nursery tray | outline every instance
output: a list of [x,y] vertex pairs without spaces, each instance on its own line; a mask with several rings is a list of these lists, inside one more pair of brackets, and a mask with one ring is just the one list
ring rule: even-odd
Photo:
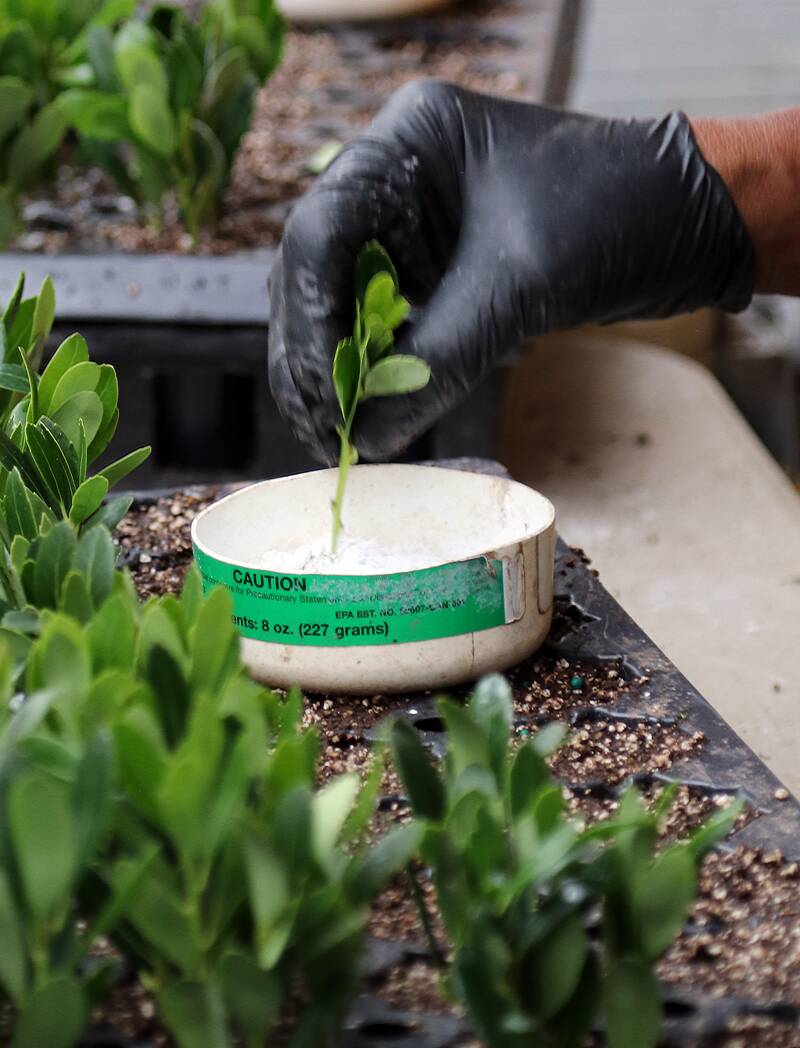
[[[788,975],[776,972],[783,959],[769,953],[768,962],[749,964],[748,984],[740,987],[730,973],[736,950],[715,937],[727,933],[723,916],[700,928],[695,915],[661,969],[666,985],[665,1043],[677,1046],[783,1046],[800,1044],[800,987],[791,958],[796,948],[800,909],[797,862],[800,858],[800,806],[787,790],[604,588],[585,555],[559,540],[556,559],[554,623],[543,651],[507,674],[515,692],[518,730],[535,729],[549,720],[565,720],[586,734],[587,742],[553,768],[576,805],[585,812],[609,807],[632,780],[650,792],[669,782],[680,784],[677,826],[688,825],[736,793],[745,796],[748,811],[716,856],[726,872],[755,879],[736,901],[744,946],[763,940],[766,949],[783,940]],[[440,1048],[476,1042],[462,1016],[431,1013],[422,1001],[389,1002],[380,990],[388,974],[426,965],[430,958],[423,943],[397,934],[404,927],[402,915],[389,915],[366,955],[363,992],[349,1016],[339,1044],[348,1048]],[[123,562],[131,568],[143,594],[178,588],[192,555],[187,531],[193,514],[231,489],[204,487],[182,491],[139,495],[122,536]],[[446,740],[431,694],[353,700],[335,696],[308,696],[308,706],[323,735],[325,752],[334,772],[369,746],[387,717],[406,717],[433,751],[442,753]],[[721,899],[734,891],[711,882],[700,900],[705,909],[730,905]],[[495,462],[463,461],[438,464],[487,472],[504,472]],[[401,793],[384,795],[380,807],[390,818],[405,809]],[[638,758],[627,749],[617,765],[612,746],[627,735],[636,735]],[[774,888],[792,899],[771,911],[765,902]],[[686,962],[697,941],[698,960]],[[574,673],[581,674],[581,688],[573,688]],[[739,1041],[733,1030],[750,1031]],[[431,968],[427,982],[436,982]]]
[[[464,0],[450,9],[424,17],[291,30],[283,64],[261,93],[254,125],[242,148],[218,237],[204,239],[194,256],[179,225],[168,220],[159,236],[138,226],[128,203],[97,177],[64,171],[55,191],[31,201],[26,209],[28,230],[12,252],[0,255],[0,302],[7,298],[21,269],[34,287],[50,272],[57,288],[58,314],[52,342],[77,329],[86,336],[94,358],[114,365],[119,373],[122,426],[110,453],[148,443],[155,452],[140,472],[140,483],[153,486],[191,483],[198,480],[283,476],[314,465],[280,420],[267,387],[266,350],[269,311],[268,274],[289,208],[313,180],[306,165],[320,145],[332,139],[346,141],[364,128],[396,87],[418,76],[439,76],[479,89],[540,102],[562,103],[569,78],[580,0]],[[413,451],[413,457],[493,453],[504,386],[502,371]]]

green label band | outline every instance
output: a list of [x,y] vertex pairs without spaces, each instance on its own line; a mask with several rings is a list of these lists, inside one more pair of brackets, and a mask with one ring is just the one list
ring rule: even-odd
[[417,642],[485,630],[518,620],[524,611],[523,566],[521,556],[508,559],[477,558],[422,570],[385,575],[356,576],[277,573],[239,566],[216,560],[195,546],[194,553],[206,592],[221,584],[232,593],[235,625],[243,636],[261,641],[303,646],[354,646]]

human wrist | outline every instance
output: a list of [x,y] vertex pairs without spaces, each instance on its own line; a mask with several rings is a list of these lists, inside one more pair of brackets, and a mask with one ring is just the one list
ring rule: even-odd
[[691,127],[700,150],[706,160],[720,175],[736,206],[753,243],[756,257],[755,291],[800,295],[800,107],[751,118],[716,119],[712,118],[691,120]]

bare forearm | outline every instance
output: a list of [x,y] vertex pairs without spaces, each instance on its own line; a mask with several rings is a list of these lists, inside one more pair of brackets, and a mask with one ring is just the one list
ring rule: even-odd
[[751,118],[691,120],[692,128],[700,148],[707,161],[718,171],[735,202],[753,242],[756,254],[756,291],[800,296],[800,107]]

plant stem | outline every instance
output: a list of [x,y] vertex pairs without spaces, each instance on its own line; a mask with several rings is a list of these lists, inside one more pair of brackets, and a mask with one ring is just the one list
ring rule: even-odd
[[340,452],[336,493],[332,506],[332,553],[336,553],[339,538],[343,524],[342,519],[342,509],[349,467],[357,460],[357,454],[350,442],[350,434],[354,415],[354,411],[350,417],[340,429]]
[[442,970],[446,968],[446,960],[436,939],[431,919],[421,887],[411,864],[406,867],[406,875],[410,886],[412,897],[418,913],[428,945],[432,962],[437,969]]

